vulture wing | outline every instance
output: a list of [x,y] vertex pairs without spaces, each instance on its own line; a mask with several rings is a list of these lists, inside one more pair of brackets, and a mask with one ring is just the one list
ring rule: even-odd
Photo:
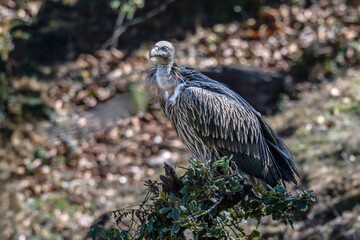
[[[290,154],[286,147],[283,143],[270,128],[261,118],[260,114],[255,111],[245,100],[225,86],[208,78],[204,81],[186,81],[184,86],[180,92],[176,102],[177,108],[181,113],[187,115],[181,119],[185,120],[184,125],[193,128],[191,133],[195,133],[195,137],[202,140],[205,145],[209,147],[214,157],[233,155],[233,159],[238,165],[240,169],[249,174],[265,180],[268,184],[273,185],[280,184],[282,180],[296,183],[293,173],[297,173]],[[177,128],[178,132],[185,128]]]

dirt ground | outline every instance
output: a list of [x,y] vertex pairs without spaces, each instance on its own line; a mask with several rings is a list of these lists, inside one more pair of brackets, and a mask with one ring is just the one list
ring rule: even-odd
[[[307,188],[312,189],[316,192],[317,202],[306,217],[297,223],[295,229],[280,227],[269,227],[263,230],[268,233],[265,236],[283,239],[358,239],[360,235],[360,222],[359,213],[360,191],[359,156],[360,137],[358,133],[360,116],[360,84],[359,71],[352,71],[332,82],[328,82],[302,94],[299,102],[290,101],[284,104],[284,111],[268,121],[282,134],[291,136],[285,138],[287,143],[294,154],[302,177],[300,188]],[[280,232],[284,231],[284,235]]]

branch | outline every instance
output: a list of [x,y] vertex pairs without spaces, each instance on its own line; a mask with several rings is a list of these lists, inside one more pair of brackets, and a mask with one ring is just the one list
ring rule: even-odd
[[191,216],[189,219],[193,221],[194,221],[198,218],[208,214],[217,206],[220,204],[223,199],[223,197],[221,197],[215,204],[205,211],[200,214],[199,214],[195,216]]
[[176,0],[168,0],[161,4],[157,7],[149,11],[143,15],[132,19],[123,24],[122,25],[123,19],[122,14],[120,13],[117,20],[114,31],[112,35],[107,41],[102,44],[101,49],[106,49],[110,47],[115,47],[119,37],[130,27],[145,21],[157,15],[166,10],[169,5]]

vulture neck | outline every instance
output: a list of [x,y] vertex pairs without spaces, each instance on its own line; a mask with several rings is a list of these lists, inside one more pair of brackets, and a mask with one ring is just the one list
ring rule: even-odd
[[178,82],[173,72],[173,68],[174,62],[170,62],[166,64],[160,63],[157,64],[156,74],[156,78],[158,86],[166,93],[164,94],[169,96],[173,94],[174,90],[178,83]]

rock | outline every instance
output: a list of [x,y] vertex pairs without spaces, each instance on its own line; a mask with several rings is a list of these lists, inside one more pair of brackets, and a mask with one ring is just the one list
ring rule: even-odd
[[266,71],[256,68],[240,65],[231,65],[229,66],[222,66],[203,70],[202,73],[209,77],[225,84],[244,98],[258,111],[262,113],[271,113],[275,108],[275,104],[279,97],[279,94],[285,92],[286,79],[291,76],[285,73]]

